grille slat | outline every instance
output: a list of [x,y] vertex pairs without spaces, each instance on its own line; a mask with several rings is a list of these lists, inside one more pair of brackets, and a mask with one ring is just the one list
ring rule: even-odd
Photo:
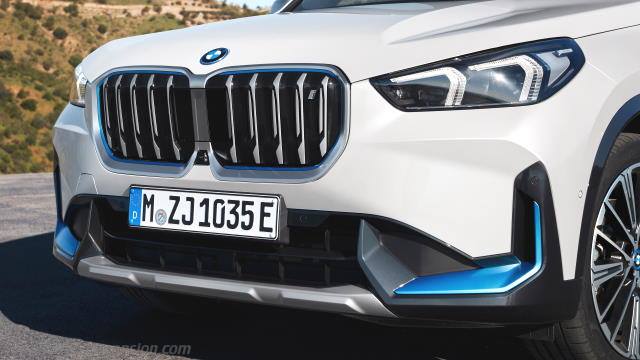
[[256,90],[259,73],[255,73],[252,77],[249,84],[250,90],[249,99],[249,114],[250,140],[252,151],[253,158],[256,164],[258,164],[261,162],[260,151],[260,136],[258,128],[258,114],[256,100]]
[[307,162],[306,153],[305,124],[304,120],[305,112],[304,89],[304,83],[306,79],[307,73],[301,75],[296,84],[296,101],[295,105],[296,113],[296,119],[295,126],[296,124],[297,147],[297,151],[301,165],[305,165]]
[[137,104],[136,97],[136,89],[137,75],[135,75],[131,81],[129,88],[129,92],[131,108],[131,112],[133,120],[134,132],[134,138],[137,152],[139,158],[143,158],[142,146],[139,140],[140,130],[140,124],[138,116]]
[[188,78],[183,75],[135,73],[114,74],[105,80],[100,88],[103,115],[101,120],[107,144],[115,157],[123,159],[163,161],[184,163],[188,160],[195,147],[189,83]]
[[[219,110],[224,103],[224,111],[209,111],[209,122],[213,148],[219,162],[224,166],[283,167],[306,167],[318,165],[337,141],[338,137],[332,134],[342,132],[344,108],[344,93],[341,83],[331,74],[319,71],[258,71],[215,75],[206,82],[208,105],[216,104]],[[228,129],[228,135],[226,139],[220,135],[221,130]],[[224,95],[220,89],[224,87]]]
[[273,83],[272,94],[272,106],[274,125],[274,136],[276,144],[276,158],[279,165],[284,165],[283,148],[283,128],[281,119],[280,100],[280,89],[283,73],[278,73],[275,78]]

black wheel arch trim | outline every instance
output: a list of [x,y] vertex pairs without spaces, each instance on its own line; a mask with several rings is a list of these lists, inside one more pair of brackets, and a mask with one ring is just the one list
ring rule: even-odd
[[607,160],[617,138],[632,122],[640,117],[640,95],[637,95],[626,102],[616,113],[607,127],[601,140],[595,156],[590,176],[583,209],[579,240],[579,245],[575,264],[576,264],[575,278],[578,279],[584,276],[587,246],[591,241],[591,222],[595,208],[599,204],[596,204],[596,197],[602,184],[602,177]]

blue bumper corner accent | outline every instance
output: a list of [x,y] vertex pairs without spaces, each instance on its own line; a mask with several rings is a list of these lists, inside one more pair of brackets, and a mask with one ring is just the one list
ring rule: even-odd
[[67,226],[62,223],[59,223],[56,229],[54,241],[54,245],[57,252],[66,258],[70,259],[74,258],[79,247],[80,242],[78,241]]
[[540,206],[534,202],[535,249],[535,263],[522,262],[515,257],[508,257],[506,262],[493,266],[464,271],[418,277],[398,288],[393,292],[398,295],[445,295],[468,294],[491,294],[508,292],[539,272],[542,267],[542,230]]

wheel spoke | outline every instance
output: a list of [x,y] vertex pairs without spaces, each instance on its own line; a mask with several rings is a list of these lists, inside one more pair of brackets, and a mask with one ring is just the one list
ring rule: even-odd
[[602,313],[597,316],[599,320],[601,324],[603,320],[612,308],[618,297],[623,286],[626,281],[628,276],[631,269],[631,267],[627,267],[625,270],[620,282],[608,304],[602,312]]
[[631,323],[631,327],[629,335],[629,345],[628,350],[630,354],[632,359],[638,359],[640,356],[640,339],[638,338],[639,334],[640,320],[640,300],[637,296],[633,296],[633,306]]
[[623,188],[624,193],[628,211],[631,223],[632,230],[635,230],[637,226],[636,207],[635,195],[634,190],[634,184],[632,174],[630,168],[624,172],[622,176],[624,177]]
[[602,284],[611,279],[624,273],[623,263],[619,262],[615,263],[611,263],[599,265],[592,265],[593,281],[593,287],[596,289],[602,285]]
[[617,244],[607,235],[602,231],[598,229],[595,230],[596,235],[603,239],[613,247],[619,252],[622,254],[625,259],[625,260],[629,261],[631,259],[629,255]]
[[605,199],[605,204],[610,212],[611,212],[621,227],[623,231],[629,240],[633,243],[635,243],[635,240],[630,231],[624,223],[616,211],[611,204],[608,199],[606,201]]
[[612,343],[615,339],[615,338],[622,324],[633,295],[635,291],[636,284],[636,280],[634,279],[631,284],[629,293],[625,301],[619,318],[614,329],[611,333],[610,336],[611,336],[610,340]]

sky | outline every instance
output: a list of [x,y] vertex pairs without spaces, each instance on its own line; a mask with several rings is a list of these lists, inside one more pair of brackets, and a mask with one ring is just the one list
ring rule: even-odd
[[273,0],[227,0],[229,4],[230,3],[234,3],[240,5],[246,4],[251,7],[256,7],[260,6],[264,7],[269,6],[273,3]]

